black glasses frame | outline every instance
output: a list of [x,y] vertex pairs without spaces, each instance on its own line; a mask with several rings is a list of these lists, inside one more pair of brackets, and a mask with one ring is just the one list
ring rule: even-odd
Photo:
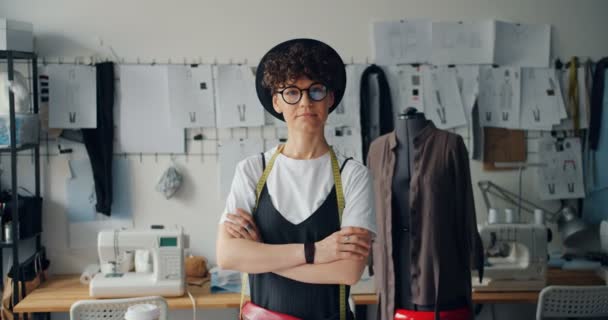
[[[292,105],[298,104],[301,100],[304,94],[304,91],[307,91],[308,96],[311,100],[316,102],[323,101],[327,96],[329,91],[329,87],[324,84],[320,82],[313,82],[308,88],[304,89],[300,89],[299,87],[295,86],[289,86],[280,90],[281,91],[275,91],[275,93],[279,93],[285,103]],[[284,96],[282,92],[292,88],[294,88],[299,90],[300,94],[298,100],[292,103],[287,101]],[[310,89],[316,85],[321,85],[325,87],[325,94],[322,98],[317,100],[317,99],[312,98],[309,92]]]

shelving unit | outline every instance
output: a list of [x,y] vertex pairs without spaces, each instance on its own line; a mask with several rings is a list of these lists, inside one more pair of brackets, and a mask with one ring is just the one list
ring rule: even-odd
[[[12,249],[13,272],[13,305],[16,305],[20,300],[18,284],[25,276],[21,267],[34,259],[38,253],[43,253],[44,249],[41,244],[41,234],[39,233],[32,235],[26,239],[21,238],[19,230],[20,220],[18,206],[18,193],[19,187],[17,169],[18,162],[17,157],[19,152],[33,150],[34,156],[35,196],[40,198],[40,151],[39,143],[31,144],[17,145],[16,136],[15,103],[15,97],[9,89],[10,125],[10,147],[0,147],[0,154],[10,153],[11,173],[11,194],[12,232],[13,238],[12,242],[5,242],[3,237],[0,242],[0,249],[8,248]],[[15,74],[15,63],[23,61],[30,64],[31,76],[31,96],[34,114],[38,113],[38,82],[37,59],[36,53],[15,51],[0,51],[0,63],[7,65],[8,80],[13,81]],[[23,264],[19,263],[19,244],[24,240],[35,238],[35,244],[36,252],[27,259]],[[0,263],[0,274],[4,275],[3,263]],[[25,282],[21,281],[21,291],[25,292]],[[2,262],[4,250],[0,250],[0,262]],[[1,282],[0,288],[4,289],[4,282]],[[24,315],[26,320],[28,315]]]

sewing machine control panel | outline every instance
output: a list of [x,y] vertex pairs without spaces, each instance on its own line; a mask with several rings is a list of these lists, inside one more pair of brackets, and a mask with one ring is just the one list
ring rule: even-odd
[[181,251],[174,248],[170,249],[165,248],[161,248],[159,254],[160,252],[160,259],[159,263],[160,267],[159,274],[161,279],[174,280],[178,280],[182,278],[183,270],[183,255]]

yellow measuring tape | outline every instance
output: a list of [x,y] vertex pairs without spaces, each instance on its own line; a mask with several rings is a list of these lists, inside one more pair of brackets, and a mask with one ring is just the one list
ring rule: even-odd
[[[335,154],[332,148],[329,149],[336,192],[338,206],[339,220],[341,225],[344,206],[344,197],[339,165]],[[269,161],[256,187],[256,203],[254,211],[258,207],[260,195],[276,159],[283,150],[285,145],[280,145]],[[346,290],[345,285],[340,285],[339,291],[340,315],[340,320],[346,320]],[[244,304],[245,293],[245,289],[248,284],[248,273],[242,273],[242,283],[240,307],[239,319],[242,319],[242,308]]]
[[579,95],[577,73],[578,61],[577,57],[572,57],[569,68],[568,98],[568,104],[570,108],[573,121],[574,128],[577,132],[575,133],[577,134],[580,127],[579,118]]

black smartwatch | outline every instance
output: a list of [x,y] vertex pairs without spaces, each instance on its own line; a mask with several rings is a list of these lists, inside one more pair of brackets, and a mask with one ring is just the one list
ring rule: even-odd
[[307,264],[312,264],[314,263],[315,249],[315,243],[313,242],[306,242],[305,244],[304,242],[304,247],[305,259]]

